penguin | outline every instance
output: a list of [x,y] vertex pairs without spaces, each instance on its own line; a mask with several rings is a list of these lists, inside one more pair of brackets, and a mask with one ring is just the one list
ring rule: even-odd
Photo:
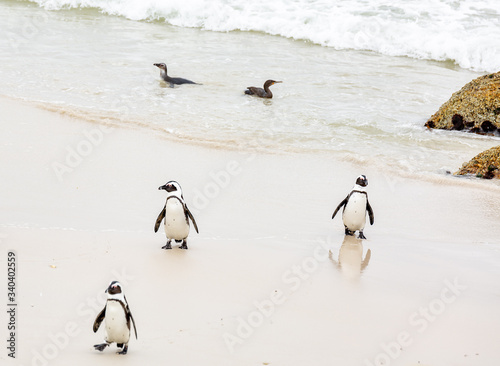
[[200,85],[188,79],[187,79],[176,77],[170,77],[167,73],[167,67],[165,63],[154,63],[153,65],[159,68],[160,70],[160,75],[163,80],[168,83],[172,89],[175,85],[188,84],[193,84]]
[[137,333],[135,321],[130,310],[125,296],[122,291],[121,284],[117,281],[112,281],[104,292],[108,293],[108,298],[105,306],[102,311],[98,314],[94,322],[93,327],[94,334],[98,330],[103,320],[105,321],[105,328],[106,332],[105,343],[94,345],[95,349],[102,352],[107,346],[116,341],[118,347],[123,349],[116,353],[123,355],[127,354],[131,323],[132,322],[136,339],[137,339]]
[[164,224],[165,233],[167,238],[167,244],[161,248],[164,249],[172,249],[171,245],[171,241],[181,242],[180,249],[188,249],[187,244],[187,236],[188,238],[190,228],[189,219],[191,220],[197,233],[199,233],[196,222],[192,214],[188,208],[184,200],[181,187],[177,181],[169,181],[164,185],[159,187],[158,190],[167,190],[167,196],[164,208],[160,213],[156,221],[154,231],[157,232],[162,220],[165,219]]
[[345,235],[354,235],[355,231],[359,231],[359,239],[366,239],[363,233],[366,221],[366,212],[368,212],[371,226],[374,222],[374,216],[372,208],[369,203],[366,188],[368,181],[365,175],[361,175],[357,177],[356,183],[349,195],[339,204],[333,213],[332,218],[333,219],[342,206],[344,207],[342,216],[345,229]]

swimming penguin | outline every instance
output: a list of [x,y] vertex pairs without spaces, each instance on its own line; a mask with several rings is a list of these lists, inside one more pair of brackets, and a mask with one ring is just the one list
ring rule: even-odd
[[264,84],[264,88],[254,87],[249,87],[245,90],[245,94],[251,95],[255,95],[262,98],[270,98],[274,97],[269,87],[275,84],[276,83],[282,83],[282,81],[267,80]]
[[366,213],[367,211],[370,219],[370,224],[373,225],[374,219],[373,211],[369,203],[366,188],[368,182],[365,175],[361,175],[357,177],[356,183],[349,195],[340,203],[333,213],[332,218],[333,219],[341,207],[344,206],[343,213],[343,221],[345,228],[345,235],[353,235],[355,231],[359,231],[359,239],[366,239],[363,233],[363,231],[366,221]]
[[168,76],[167,71],[167,67],[165,63],[154,63],[153,65],[159,68],[160,68],[160,75],[164,81],[170,84],[170,87],[174,87],[174,83],[175,85],[188,84],[193,84],[200,85],[192,81],[182,78],[172,77]]
[[179,249],[188,249],[187,244],[187,236],[188,238],[190,228],[189,219],[191,220],[197,233],[198,233],[198,228],[195,220],[188,208],[184,200],[180,185],[175,181],[169,181],[164,185],[159,187],[158,190],[167,190],[167,197],[165,205],[163,209],[160,213],[156,221],[154,229],[156,233],[162,221],[165,218],[164,228],[167,239],[167,244],[161,248],[164,249],[172,249],[171,245],[171,241],[174,240],[182,243]]
[[130,333],[131,321],[132,321],[136,338],[137,340],[137,334],[135,322],[130,310],[125,296],[122,291],[121,284],[117,281],[112,281],[106,290],[108,294],[108,298],[105,306],[94,321],[93,328],[94,334],[98,330],[103,320],[105,321],[105,328],[106,332],[105,343],[94,345],[96,350],[102,351],[113,342],[116,342],[118,347],[123,349],[116,353],[124,355],[128,352],[128,344],[130,337]]

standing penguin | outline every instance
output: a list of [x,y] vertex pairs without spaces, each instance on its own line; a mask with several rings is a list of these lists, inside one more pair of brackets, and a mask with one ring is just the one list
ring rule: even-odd
[[366,239],[363,233],[366,221],[366,213],[367,211],[370,219],[370,224],[373,225],[374,221],[374,216],[373,211],[369,203],[366,188],[368,181],[365,175],[361,175],[357,177],[356,183],[349,195],[339,204],[333,213],[332,220],[343,205],[344,206],[343,213],[343,221],[345,228],[345,235],[354,235],[355,231],[359,231],[359,239]]
[[94,345],[96,350],[102,351],[113,342],[116,342],[118,347],[123,349],[118,354],[126,355],[128,348],[128,344],[130,337],[130,333],[131,321],[132,321],[136,338],[137,340],[137,333],[134,319],[131,313],[125,296],[122,291],[121,284],[117,281],[112,281],[106,290],[108,294],[108,298],[105,306],[94,321],[93,328],[94,334],[98,330],[103,320],[105,320],[105,328],[106,332],[105,343]]
[[157,232],[162,220],[165,219],[164,227],[167,240],[167,244],[161,248],[164,249],[172,249],[171,244],[172,240],[182,243],[179,249],[188,249],[187,244],[187,236],[188,238],[190,228],[189,219],[191,220],[197,233],[199,232],[195,219],[189,210],[184,200],[181,187],[176,181],[169,181],[164,185],[159,187],[158,190],[167,190],[167,197],[165,205],[163,209],[160,213],[156,221],[154,230]]

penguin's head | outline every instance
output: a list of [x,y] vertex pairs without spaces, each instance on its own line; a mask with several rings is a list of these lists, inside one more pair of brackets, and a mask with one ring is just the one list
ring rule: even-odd
[[109,295],[113,295],[118,294],[122,292],[121,285],[118,281],[112,281],[109,285],[105,292],[111,294]]
[[165,63],[154,63],[153,65],[161,69],[162,71],[163,69],[166,73],[167,67]]
[[366,176],[365,175],[361,175],[359,176],[358,176],[356,181],[356,185],[358,185],[362,187],[366,187],[368,185],[368,181]]
[[175,181],[169,181],[164,185],[159,187],[158,189],[161,190],[165,190],[169,193],[173,193],[182,196],[182,190],[179,183]]

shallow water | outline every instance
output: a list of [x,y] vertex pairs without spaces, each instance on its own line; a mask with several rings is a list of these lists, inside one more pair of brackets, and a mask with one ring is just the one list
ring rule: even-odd
[[[139,21],[104,14],[93,8],[46,10],[28,2],[0,1],[0,17],[8,20],[0,25],[8,40],[2,43],[0,60],[1,94],[41,103],[47,108],[71,113],[98,123],[109,123],[148,129],[154,133],[181,140],[214,146],[241,149],[253,148],[266,151],[325,152],[339,159],[373,165],[407,174],[429,176],[457,170],[461,164],[480,152],[499,143],[500,139],[457,132],[430,131],[423,127],[426,120],[456,91],[469,81],[483,74],[458,67],[453,63],[385,55],[371,51],[343,50],[317,45],[310,41],[289,39],[252,31],[217,32],[169,25],[162,21]],[[271,87],[275,96],[272,100],[262,100],[242,94],[246,86],[260,86],[269,78],[284,81]],[[171,76],[188,78],[204,85],[186,85],[170,88],[160,78],[154,62],[166,62]]]

